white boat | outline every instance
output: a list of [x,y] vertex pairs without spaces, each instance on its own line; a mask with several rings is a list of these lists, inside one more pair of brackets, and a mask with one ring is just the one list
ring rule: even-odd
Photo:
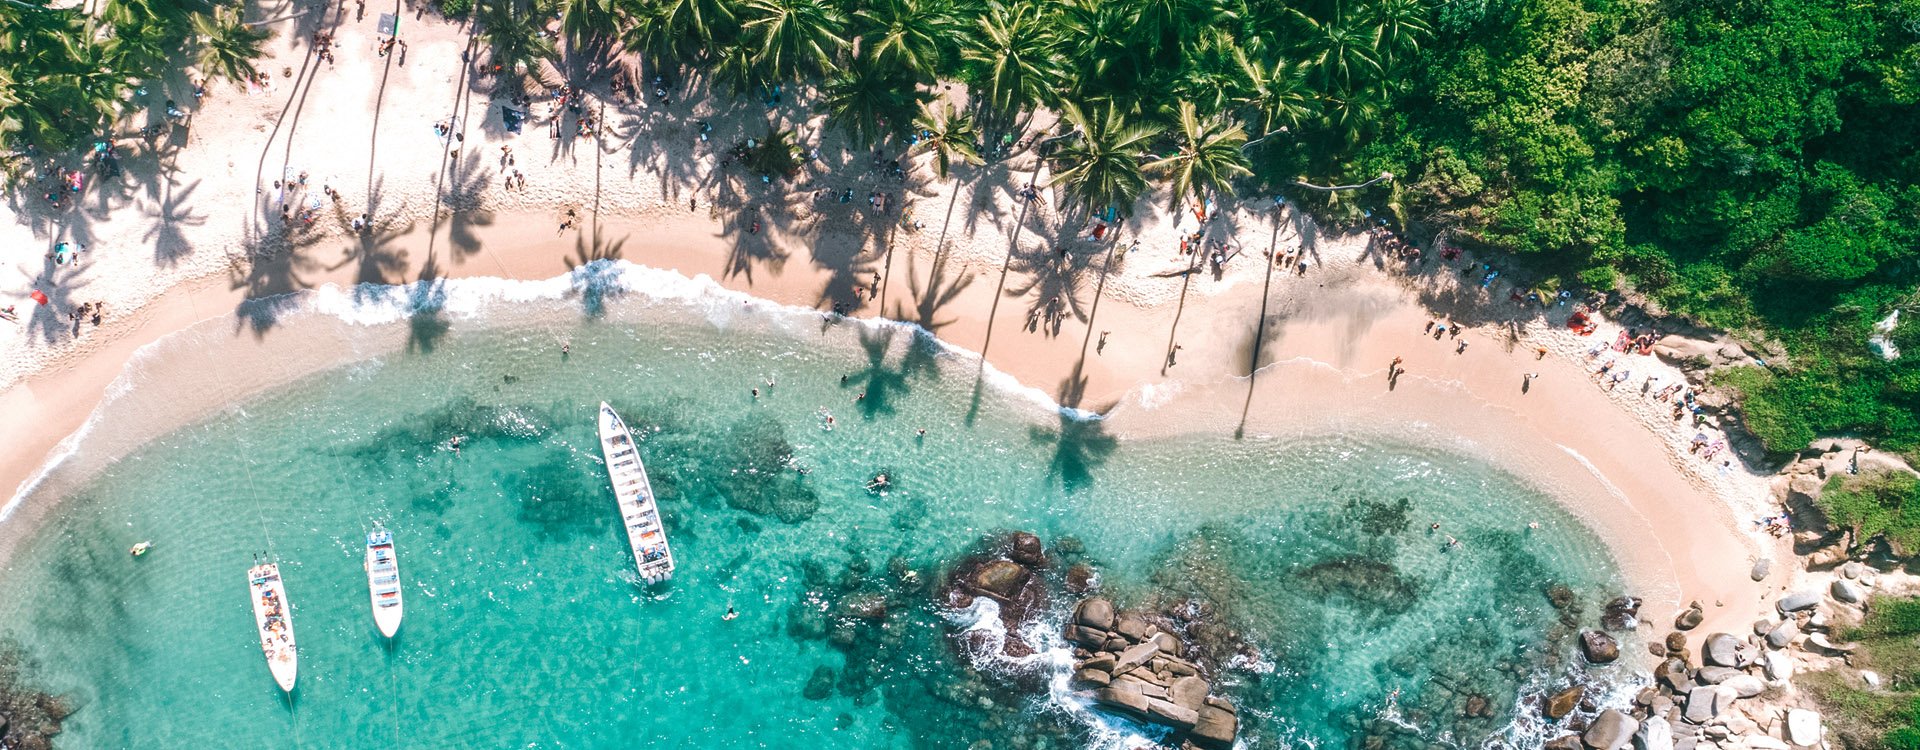
[[610,406],[602,402],[599,413],[599,432],[606,464],[640,576],[648,583],[658,583],[671,577],[675,564],[649,482],[630,431],[621,418]]
[[275,680],[284,691],[292,692],[297,674],[297,651],[286,592],[276,563],[254,565],[249,572],[251,598],[262,649]]
[[368,578],[373,616],[382,635],[392,639],[401,623],[403,610],[403,600],[395,550],[390,530],[378,526],[367,535],[365,568]]

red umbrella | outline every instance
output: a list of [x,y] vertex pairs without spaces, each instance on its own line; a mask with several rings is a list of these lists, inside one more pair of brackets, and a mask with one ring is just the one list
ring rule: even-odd
[[48,305],[49,301],[47,296],[39,290],[36,289],[31,292],[30,297],[42,306]]

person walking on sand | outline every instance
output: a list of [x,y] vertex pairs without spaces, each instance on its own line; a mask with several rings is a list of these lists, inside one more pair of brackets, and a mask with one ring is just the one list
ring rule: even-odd
[[1521,389],[1523,394],[1530,392],[1531,382],[1540,375],[1536,372],[1531,372],[1523,375],[1523,383]]
[[1538,346],[1536,349],[1536,360],[1543,360],[1549,350],[1544,346]]
[[1470,342],[1468,341],[1460,341],[1456,349],[1456,354],[1463,354],[1466,350]]
[[1424,325],[1423,334],[1428,334],[1432,332],[1436,324],[1436,320],[1430,319]]
[[1110,331],[1103,331],[1100,334],[1096,348],[1096,355],[1102,354],[1107,342]]

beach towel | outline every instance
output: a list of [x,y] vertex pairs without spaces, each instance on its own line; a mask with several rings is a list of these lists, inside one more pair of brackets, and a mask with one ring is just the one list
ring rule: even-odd
[[35,289],[30,294],[31,298],[40,305],[44,306],[49,305],[49,299],[42,291]]
[[525,114],[511,108],[502,106],[502,118],[505,129],[509,132],[519,134],[522,130]]

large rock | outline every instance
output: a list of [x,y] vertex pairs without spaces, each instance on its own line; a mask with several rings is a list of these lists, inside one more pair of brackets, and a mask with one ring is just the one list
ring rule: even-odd
[[1776,681],[1785,681],[1791,678],[1794,669],[1791,657],[1783,651],[1770,651],[1763,656],[1762,663],[1763,669],[1768,679]]
[[1688,664],[1683,660],[1676,658],[1670,658],[1656,666],[1654,673],[1656,679],[1670,690],[1681,692],[1691,687],[1693,683],[1689,676]]
[[1551,696],[1546,700],[1543,713],[1549,719],[1558,720],[1572,713],[1584,696],[1585,690],[1585,685],[1576,684]]
[[1111,672],[1116,664],[1116,656],[1109,653],[1098,653],[1075,665],[1075,669],[1093,669]]
[[1731,690],[1740,698],[1751,698],[1759,695],[1764,692],[1766,687],[1763,681],[1759,678],[1749,674],[1742,673],[1734,676],[1722,682],[1720,686]]
[[1822,597],[1820,591],[1810,590],[1792,593],[1780,599],[1776,604],[1777,608],[1783,615],[1790,612],[1794,612],[1810,608],[1818,604]]
[[1148,720],[1180,730],[1192,729],[1198,721],[1198,712],[1165,700],[1149,699],[1148,704]]
[[1687,721],[1696,724],[1704,724],[1711,720],[1718,715],[1720,706],[1717,699],[1715,686],[1697,686],[1688,692],[1684,716]]
[[1634,737],[1634,743],[1637,750],[1674,750],[1674,736],[1671,726],[1663,717],[1651,716],[1642,722]]
[[1543,743],[1542,750],[1584,750],[1584,745],[1581,736],[1577,734],[1567,734]]
[[1144,641],[1151,637],[1153,631],[1151,627],[1144,619],[1133,613],[1122,613],[1117,618],[1113,630],[1130,641],[1136,643]]
[[1678,632],[1669,632],[1663,641],[1666,648],[1670,653],[1680,651],[1686,649],[1686,637],[1684,633]]
[[1092,701],[1102,706],[1124,712],[1139,718],[1146,718],[1150,699],[1139,693],[1127,690],[1110,687],[1094,691]]
[[1112,680],[1111,674],[1103,670],[1093,669],[1080,669],[1074,675],[1071,682],[1074,689],[1094,689],[1107,687]]
[[1701,684],[1712,685],[1719,684],[1737,675],[1742,674],[1739,670],[1730,667],[1714,666],[1703,666],[1695,672],[1695,681]]
[[1805,747],[1817,746],[1821,740],[1821,716],[1814,711],[1803,709],[1792,709],[1787,713],[1786,730],[1786,739],[1794,745]]
[[1748,750],[1791,750],[1786,742],[1768,735],[1760,734],[1753,734],[1742,737]]
[[1596,630],[1582,632],[1580,644],[1583,654],[1590,663],[1599,664],[1609,663],[1619,658],[1619,649],[1617,641],[1611,636],[1604,632]]
[[1237,713],[1210,705],[1203,705],[1198,712],[1198,718],[1190,735],[1190,739],[1197,745],[1208,750],[1226,750],[1232,747],[1237,734],[1238,722]]
[[1201,678],[1188,676],[1174,679],[1167,689],[1168,699],[1177,705],[1198,711],[1205,704],[1205,700],[1210,690],[1210,684]]
[[1607,709],[1597,716],[1582,737],[1583,743],[1594,750],[1620,750],[1628,745],[1639,726],[1639,722],[1627,714],[1615,709]]
[[1094,597],[1081,601],[1074,610],[1074,621],[1081,625],[1102,630],[1112,630],[1114,626],[1114,608],[1109,600],[1099,597]]
[[1149,642],[1136,644],[1128,647],[1118,655],[1114,671],[1116,673],[1124,673],[1151,660],[1159,651],[1158,645],[1150,641]]
[[1857,604],[1864,600],[1865,594],[1857,584],[1845,579],[1836,579],[1831,586],[1831,594],[1838,601],[1851,604]]
[[1792,618],[1787,618],[1772,628],[1766,635],[1766,644],[1773,649],[1782,649],[1789,645],[1799,633],[1798,626]]
[[1678,630],[1687,631],[1699,626],[1704,618],[1704,612],[1697,602],[1676,616],[1674,626]]
[[1740,666],[1737,653],[1741,643],[1738,639],[1727,633],[1714,633],[1707,638],[1704,644],[1702,656],[1707,665],[1730,667],[1736,667]]
[[1076,624],[1069,624],[1064,629],[1063,636],[1069,641],[1092,650],[1099,650],[1103,648],[1111,636],[1105,631]]
[[1179,639],[1169,633],[1159,632],[1154,634],[1148,639],[1158,645],[1160,653],[1175,657],[1180,656],[1183,652],[1183,644]]
[[1640,598],[1628,596],[1621,596],[1609,601],[1603,608],[1602,625],[1607,630],[1619,631],[1632,630],[1637,626],[1637,615],[1642,603]]
[[1041,540],[1033,534],[1023,531],[1014,533],[1009,540],[1009,545],[1007,554],[1010,559],[1025,566],[1035,567],[1044,566],[1047,562]]
[[1010,560],[993,560],[982,566],[975,574],[972,582],[977,588],[1006,599],[1013,599],[1025,584],[1030,576],[1028,569]]

